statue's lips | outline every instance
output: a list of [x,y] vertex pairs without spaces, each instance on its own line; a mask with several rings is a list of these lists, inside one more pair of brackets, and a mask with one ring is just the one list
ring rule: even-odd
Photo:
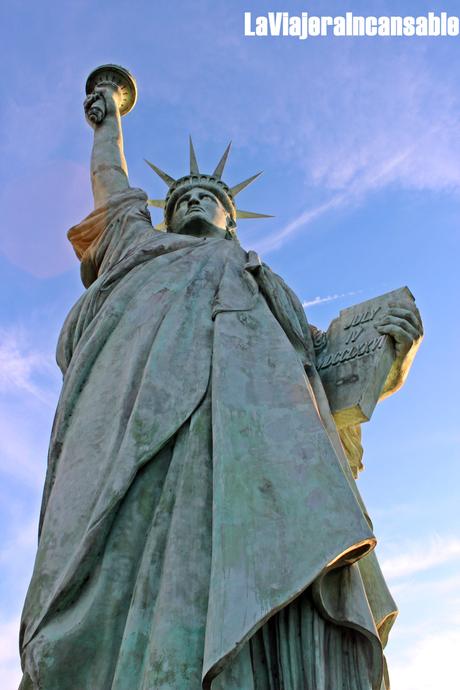
[[186,215],[196,212],[204,213],[206,211],[200,207],[195,206],[195,207],[190,208],[186,213]]

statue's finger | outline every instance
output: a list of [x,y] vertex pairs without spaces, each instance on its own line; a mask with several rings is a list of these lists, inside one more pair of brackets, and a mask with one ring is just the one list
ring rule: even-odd
[[418,320],[420,318],[420,314],[415,304],[401,303],[390,303],[389,306],[389,311],[396,310],[401,310],[407,313],[414,314]]
[[421,329],[422,326],[420,317],[418,311],[414,308],[408,307],[406,303],[405,305],[390,305],[385,315],[382,320],[383,320],[387,317],[396,317],[403,318],[411,322],[415,327],[419,327]]
[[419,327],[422,334],[423,334],[423,325],[420,313],[416,305],[412,304],[408,305],[407,302],[397,302],[395,303],[390,303],[389,306],[390,307],[389,311],[395,311],[396,314],[397,315],[401,315],[396,312],[402,310],[409,319],[414,323],[413,319],[415,319],[415,324]]
[[398,317],[394,315],[389,315],[384,319],[383,319],[380,325],[390,326],[394,325],[406,332],[409,333],[412,339],[416,339],[421,336],[418,327],[413,325],[410,321],[402,317]]
[[95,87],[93,91],[94,94],[99,95],[99,97],[103,97],[106,92],[107,94],[107,87],[102,85],[99,85]]
[[388,310],[388,315],[392,317],[404,319],[412,324],[418,331],[420,335],[423,333],[423,328],[420,320],[416,312],[412,310],[405,307],[393,307]]
[[406,322],[404,322],[404,326],[399,325],[393,322],[392,323],[384,324],[376,328],[380,333],[392,336],[397,342],[406,344],[410,346],[418,337],[416,329]]
[[96,94],[92,93],[93,94],[88,95],[84,102],[84,107],[87,109],[92,107],[100,98],[100,96]]

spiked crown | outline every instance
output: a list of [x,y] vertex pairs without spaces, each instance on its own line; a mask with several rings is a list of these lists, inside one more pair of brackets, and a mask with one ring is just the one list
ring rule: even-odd
[[200,172],[191,136],[189,140],[190,152],[190,174],[185,176],[175,179],[146,159],[146,162],[152,169],[168,186],[168,191],[165,199],[149,199],[148,203],[153,206],[164,209],[164,222],[155,227],[164,231],[170,223],[177,200],[184,194],[194,187],[202,187],[211,191],[217,196],[233,220],[251,218],[267,218],[272,216],[237,209],[234,199],[236,195],[260,176],[260,172],[234,186],[230,187],[221,179],[231,146],[231,141],[226,148],[213,173],[209,175]]

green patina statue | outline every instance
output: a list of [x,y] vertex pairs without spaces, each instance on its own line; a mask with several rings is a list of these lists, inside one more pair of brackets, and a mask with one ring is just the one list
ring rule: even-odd
[[[261,215],[236,210],[235,197],[253,178],[231,188],[221,180],[228,149],[212,175],[200,174],[192,145],[190,174],[176,181],[152,165],[170,188],[165,200],[150,202],[164,207],[165,229],[152,228],[145,193],[129,186],[122,142],[120,111],[126,92],[106,80],[93,85],[84,107],[94,133],[91,176],[96,209],[68,234],[81,264],[85,292],[66,319],[58,344],[58,363],[65,377],[53,427],[41,516],[39,547],[21,624],[22,690],[380,690],[388,685],[382,649],[397,611],[373,553],[375,538],[315,365],[317,332],[309,326],[297,297],[256,255],[241,248],[236,235],[236,218]],[[422,331],[417,309],[395,304],[378,327],[394,341],[400,366]]]

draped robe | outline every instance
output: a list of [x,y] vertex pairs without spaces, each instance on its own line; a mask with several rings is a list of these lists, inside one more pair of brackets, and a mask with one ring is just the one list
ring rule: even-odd
[[60,334],[57,357],[64,379],[52,433],[40,524],[38,553],[21,623],[21,649],[24,674],[21,689],[68,690],[200,690],[379,690],[386,686],[382,648],[396,611],[372,550],[376,546],[371,524],[351,473],[316,370],[311,332],[297,297],[253,252],[246,252],[235,240],[196,238],[153,230],[142,191],[129,188],[68,232],[81,263],[86,291],[72,309]]

